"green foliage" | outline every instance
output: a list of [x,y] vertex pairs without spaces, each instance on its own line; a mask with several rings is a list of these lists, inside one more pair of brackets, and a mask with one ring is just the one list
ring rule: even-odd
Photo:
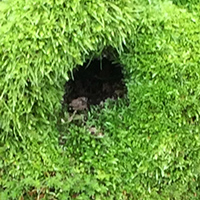
[[199,2],[199,0],[189,0],[191,1],[183,0],[173,0],[173,3],[179,6],[185,8],[183,9],[188,9],[188,11],[193,12],[194,10],[198,10],[198,7],[197,9]]
[[[153,159],[158,160],[159,175],[164,182],[160,183],[160,186],[165,185],[172,185],[170,186],[164,186],[164,193],[169,189],[166,197],[171,197],[179,199],[190,199],[195,198],[187,195],[182,191],[190,189],[190,184],[194,184],[193,179],[197,188],[200,180],[195,178],[199,176],[199,169],[197,170],[199,163],[200,144],[199,139],[200,92],[199,83],[200,72],[199,63],[199,16],[197,13],[190,14],[185,10],[181,10],[169,3],[157,7],[160,11],[159,19],[151,18],[145,18],[137,31],[137,37],[129,42],[133,44],[128,47],[127,53],[123,56],[122,60],[128,69],[132,74],[127,81],[129,98],[135,120],[135,130],[152,139],[152,143],[153,149],[149,149],[150,155],[147,155],[146,162],[149,158],[148,164],[144,165],[144,172],[157,173],[156,163]],[[177,193],[170,194],[170,190],[175,187],[177,191],[176,183],[180,187]],[[154,150],[156,157],[152,158]],[[182,187],[179,179],[183,183]],[[188,186],[185,185],[188,181]]]
[[183,0],[173,0],[173,4],[174,3],[178,5],[185,5],[183,6],[187,5],[187,6],[191,5],[191,6],[195,4],[198,4],[200,2],[197,0],[189,0],[191,1]]
[[1,83],[0,87],[1,95],[0,113],[2,117],[0,122],[3,132],[2,137],[6,138],[9,134],[22,137],[31,136],[35,127],[37,133],[44,134],[38,128],[45,124],[48,126],[50,121],[55,127],[55,117],[60,109],[60,102],[64,93],[63,88],[64,83],[69,79],[70,72],[76,65],[81,64],[91,55],[101,51],[107,46],[115,47],[120,52],[122,49],[122,44],[133,29],[135,19],[131,17],[132,8],[130,0],[113,2],[111,1],[96,1],[96,3],[85,1],[79,1],[68,3],[64,1],[60,1],[56,3],[52,0],[45,1],[16,1],[14,2],[6,1],[2,3],[1,12],[1,25],[0,40],[1,48],[0,53],[1,59],[0,63],[1,67]]
[[[68,2],[63,0],[56,2],[52,0],[39,1],[12,1],[8,0],[0,2],[0,100],[0,199],[85,199],[176,199],[199,199],[200,169],[200,137],[199,133],[200,97],[199,38],[200,4],[191,4],[194,9],[189,11],[170,2],[149,1],[143,2],[135,0],[97,0],[93,1],[83,0]],[[71,76],[72,70],[89,58],[97,57],[107,46],[117,51],[120,62],[124,67],[125,80],[128,90],[127,98],[117,101],[107,100],[104,106],[93,107],[88,114],[88,119],[85,125],[80,121],[73,123],[68,122],[69,115],[65,109],[61,115],[61,102],[64,91],[64,84]],[[90,134],[90,127],[97,129],[97,134]]]

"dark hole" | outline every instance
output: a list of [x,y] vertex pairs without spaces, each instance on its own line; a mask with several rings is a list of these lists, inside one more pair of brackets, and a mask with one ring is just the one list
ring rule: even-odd
[[[113,62],[108,59],[104,57],[105,58],[101,58],[95,59],[91,62],[87,61],[84,65],[79,67],[73,72],[74,78],[67,82],[65,87],[66,89],[66,93],[64,96],[64,103],[68,104],[73,108],[70,110],[82,110],[86,109],[91,105],[97,105],[109,98],[115,99],[124,97],[126,93],[126,89],[124,84],[123,79],[122,67],[118,64],[113,64]],[[87,104],[87,108],[83,106],[84,102],[88,103]],[[80,100],[80,104],[76,103]]]

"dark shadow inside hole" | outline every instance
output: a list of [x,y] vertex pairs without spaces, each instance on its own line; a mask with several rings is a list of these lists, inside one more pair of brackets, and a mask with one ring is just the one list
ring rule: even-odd
[[[99,58],[95,59],[90,62],[86,62],[83,66],[80,66],[73,72],[74,78],[67,82],[65,87],[66,91],[64,98],[64,103],[70,104],[71,110],[82,110],[86,109],[91,105],[97,105],[109,98],[115,100],[118,98],[123,98],[126,94],[126,89],[123,80],[123,75],[122,68],[119,64],[115,64],[111,61],[105,57],[103,59]],[[88,105],[84,107],[84,101]]]

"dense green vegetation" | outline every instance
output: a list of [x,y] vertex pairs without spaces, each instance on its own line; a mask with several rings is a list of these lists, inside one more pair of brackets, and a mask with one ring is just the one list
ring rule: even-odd
[[[19,0],[13,1],[5,0],[0,3],[0,144],[0,199],[4,200],[11,199],[105,199],[164,199],[200,199],[200,127],[199,123],[200,107],[200,69],[199,65],[200,55],[200,3],[196,2],[176,1],[172,2],[155,0],[149,1],[129,0],[91,0],[63,1],[44,0],[32,1]],[[124,67],[124,77],[128,91],[127,98],[116,101],[108,100],[102,109],[98,106],[93,106],[88,114],[88,119],[85,126],[68,121],[69,114],[61,105],[65,82],[72,77],[72,70],[86,61],[99,55],[107,48],[114,52],[115,59]],[[93,135],[88,131],[91,126],[95,127],[102,135]],[[62,145],[59,143],[62,136]]]

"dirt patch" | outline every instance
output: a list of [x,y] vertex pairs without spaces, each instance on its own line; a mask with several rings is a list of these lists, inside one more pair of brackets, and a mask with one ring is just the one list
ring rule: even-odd
[[64,103],[67,103],[69,106],[69,110],[83,110],[88,109],[90,105],[97,105],[103,102],[109,98],[116,100],[118,98],[122,98],[126,94],[126,90],[125,85],[123,81],[123,77],[122,68],[119,64],[113,64],[109,59],[104,58],[102,59],[97,59],[93,60],[90,64],[86,63],[82,66],[78,67],[76,71],[73,72],[74,76],[74,79],[67,82],[65,86],[66,92],[64,96]]

